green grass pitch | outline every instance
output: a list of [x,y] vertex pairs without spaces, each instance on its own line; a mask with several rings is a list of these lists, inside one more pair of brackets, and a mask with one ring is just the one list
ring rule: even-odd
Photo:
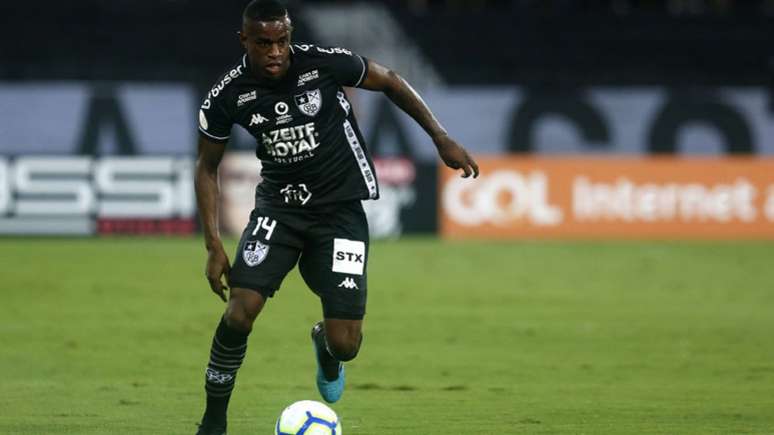
[[[348,387],[341,401],[333,406],[342,419],[345,434],[774,434],[774,243],[585,243],[447,242],[421,238],[372,243],[369,270],[369,303],[362,354],[347,366]],[[203,405],[203,374],[212,333],[224,306],[209,290],[203,275],[205,255],[200,239],[21,239],[0,239],[0,435],[96,434],[193,434]],[[295,400],[319,398],[314,385],[313,350],[307,333],[320,314],[319,303],[294,270],[256,323],[231,405],[229,435],[270,434],[279,411]]]

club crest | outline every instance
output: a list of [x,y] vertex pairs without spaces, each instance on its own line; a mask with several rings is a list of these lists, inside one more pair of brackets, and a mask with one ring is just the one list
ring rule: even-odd
[[320,110],[322,103],[322,97],[319,88],[311,91],[307,91],[294,97],[296,104],[301,112],[308,116],[315,116]]
[[264,261],[269,251],[269,246],[258,241],[246,241],[243,252],[243,258],[246,264],[251,267],[255,266],[259,264]]

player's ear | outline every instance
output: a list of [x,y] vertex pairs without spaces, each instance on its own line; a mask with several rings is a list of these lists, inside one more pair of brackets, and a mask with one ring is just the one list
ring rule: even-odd
[[247,49],[246,42],[247,42],[247,38],[245,34],[240,30],[236,32],[238,36],[240,43],[243,47],[243,48]]

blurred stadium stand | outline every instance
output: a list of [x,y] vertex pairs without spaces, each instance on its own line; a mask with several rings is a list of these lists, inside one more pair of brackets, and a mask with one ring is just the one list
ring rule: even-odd
[[[81,0],[69,2],[43,0],[35,2],[5,1],[0,8],[2,28],[0,80],[50,80],[54,79],[167,81],[198,80],[212,81],[218,75],[242,53],[236,34],[241,24],[240,15],[247,1],[227,1],[221,2],[177,0],[142,2],[123,0],[102,1],[96,0]],[[302,20],[296,19],[296,38],[309,39],[309,33]]]
[[[450,84],[502,84],[507,83],[538,84],[669,84],[673,85],[762,84],[768,80],[767,70],[772,53],[772,28],[774,17],[763,13],[766,9],[762,2],[729,2],[526,1],[518,2],[489,2],[492,6],[461,7],[460,3],[474,4],[479,2],[431,2],[423,8],[392,8],[409,33],[417,35],[420,43]],[[421,33],[411,33],[409,29],[424,29]]]
[[[627,205],[643,213],[641,223],[658,218],[663,225],[649,235],[678,236],[698,222],[710,222],[697,235],[737,234],[774,236],[774,182],[769,161],[774,152],[774,0],[424,0],[330,1],[289,1],[297,40],[345,47],[394,68],[416,86],[453,136],[481,158],[482,174],[475,192],[465,192],[451,181],[439,185],[438,157],[426,133],[379,93],[353,91],[351,98],[381,179],[381,200],[366,205],[374,237],[395,237],[404,233],[460,233],[459,223],[471,224],[475,234],[518,236],[584,234],[609,227],[605,216],[625,210],[617,193],[641,187],[645,200]],[[37,1],[0,1],[0,205],[0,234],[192,233],[196,226],[192,179],[199,105],[216,78],[243,53],[236,36],[247,0]],[[236,127],[228,148],[243,163],[223,170],[243,204],[228,206],[252,208],[252,177],[258,177],[254,156],[255,138]],[[574,171],[587,167],[571,159],[561,168],[522,166],[524,155],[593,158],[601,154],[632,159],[630,166],[608,168],[601,178]],[[662,154],[688,156],[759,156],[763,163],[722,161],[714,168],[640,164],[639,157]],[[654,218],[653,192],[668,195],[675,180],[687,183],[689,219],[677,220],[676,203]],[[568,179],[579,180],[579,190],[565,186],[561,213],[546,194]],[[629,227],[632,213],[624,215],[619,234],[638,234],[644,227]],[[478,207],[466,208],[461,198],[475,194]],[[648,176],[611,185],[637,171]],[[743,216],[745,225],[725,224],[731,216]],[[499,194],[519,199],[502,208]],[[582,220],[572,220],[580,209]]]
[[[346,6],[384,4],[448,84],[652,84],[695,85],[766,84],[771,78],[774,19],[774,1],[688,0],[655,1],[615,0],[578,1],[560,0],[468,0],[385,0],[381,2],[319,1],[289,2],[295,19],[296,40],[319,40],[320,35],[310,29],[304,10],[327,5]],[[41,0],[37,2],[9,1],[0,6],[2,21],[0,80],[70,79],[103,80],[172,80],[209,81],[241,52],[233,33],[238,29],[243,1],[166,0],[153,2],[84,0],[69,2]]]

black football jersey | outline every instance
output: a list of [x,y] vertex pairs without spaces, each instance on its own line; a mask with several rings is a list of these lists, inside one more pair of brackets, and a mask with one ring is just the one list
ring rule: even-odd
[[250,66],[246,55],[217,81],[202,104],[199,114],[199,131],[213,141],[228,141],[233,124],[238,124],[256,138],[256,155],[261,160],[263,181],[256,187],[256,202],[276,205],[308,207],[349,200],[378,198],[379,192],[373,164],[342,86],[357,87],[364,80],[367,69],[367,59],[342,48],[327,48],[309,44],[293,44],[290,49],[291,63],[284,79],[272,82],[258,77],[250,72]]

